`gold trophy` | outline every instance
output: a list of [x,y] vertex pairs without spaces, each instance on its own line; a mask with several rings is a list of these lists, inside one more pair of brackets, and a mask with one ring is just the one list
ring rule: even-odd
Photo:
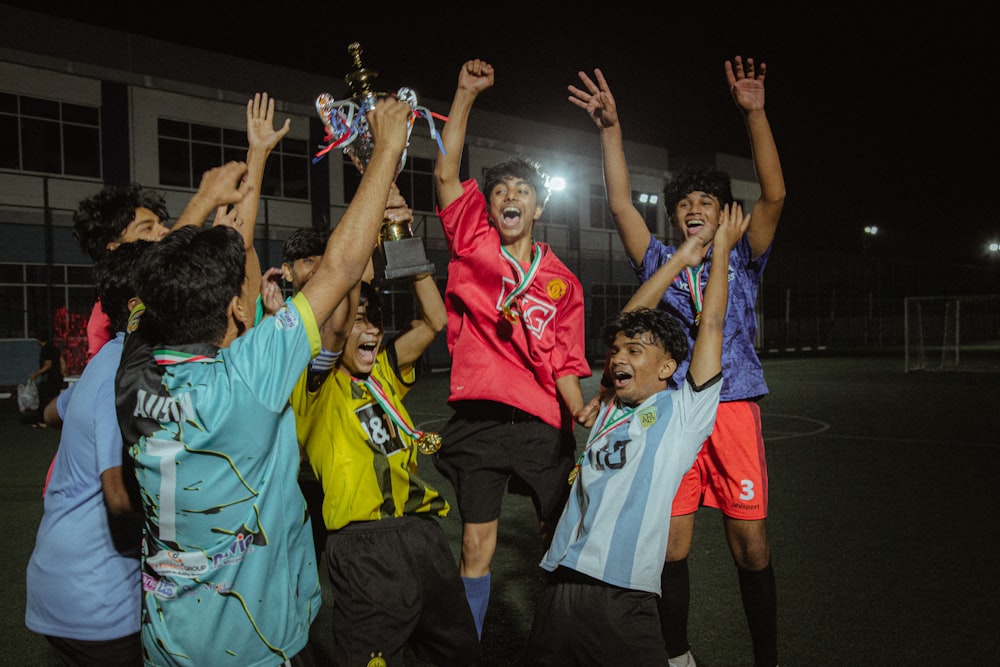
[[[353,95],[350,99],[338,101],[325,92],[316,98],[316,107],[327,131],[328,145],[316,158],[333,148],[341,148],[351,159],[358,170],[363,173],[372,155],[373,139],[367,121],[367,112],[374,107],[379,98],[388,97],[390,93],[376,92],[372,86],[379,72],[362,67],[360,43],[354,42],[347,47],[355,69],[343,79]],[[378,248],[372,256],[377,280],[388,282],[399,278],[435,272],[435,266],[427,259],[422,238],[414,237],[409,222],[385,219],[380,230]],[[403,87],[393,95],[411,107],[415,118],[422,117],[428,120],[432,137],[441,144],[434,127],[431,113],[417,104],[416,94],[410,89]],[[394,177],[398,177],[406,161],[410,133],[414,124],[412,118],[408,128],[407,143]]]

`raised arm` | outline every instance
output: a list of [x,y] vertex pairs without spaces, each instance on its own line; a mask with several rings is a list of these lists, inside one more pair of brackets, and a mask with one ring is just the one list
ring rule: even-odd
[[784,178],[775,142],[764,108],[765,95],[764,84],[767,64],[761,63],[757,66],[752,58],[744,60],[738,55],[731,61],[725,61],[726,78],[734,102],[743,114],[749,136],[754,165],[762,193],[751,210],[751,220],[747,235],[755,257],[763,253],[771,245],[781,215],[786,194]]
[[629,174],[624,152],[623,137],[615,100],[608,84],[600,69],[594,69],[595,81],[582,71],[578,73],[584,89],[571,85],[567,88],[571,94],[569,101],[586,111],[600,131],[605,182],[609,207],[626,252],[635,264],[640,265],[647,249],[651,235],[641,214],[632,202]]
[[670,286],[673,281],[685,268],[699,265],[703,260],[711,244],[715,229],[712,225],[706,224],[699,231],[697,235],[687,238],[677,249],[667,262],[660,266],[646,281],[642,283],[624,307],[625,312],[640,308],[656,308],[665,292]]
[[410,106],[391,97],[379,101],[375,108],[368,112],[368,123],[375,140],[371,159],[362,177],[357,191],[341,220],[329,237],[323,257],[316,271],[300,292],[308,301],[319,324],[325,322],[336,306],[359,280],[369,261],[376,242],[391,185],[406,142],[406,131],[411,111]]
[[176,229],[187,224],[201,225],[219,206],[226,206],[240,202],[246,195],[246,188],[240,188],[240,183],[247,170],[247,163],[240,161],[234,161],[211,169],[203,173],[198,190],[188,203],[172,229]]
[[724,208],[714,238],[713,260],[704,294],[703,308],[692,351],[689,373],[696,385],[702,385],[722,371],[721,359],[724,323],[727,309],[729,256],[733,246],[746,231],[752,216],[743,216],[742,208],[738,203]]
[[459,75],[457,87],[446,122],[441,134],[442,144],[446,153],[438,155],[434,171],[438,195],[438,207],[443,209],[458,198],[462,193],[460,174],[461,159],[466,135],[468,118],[475,100],[479,93],[491,87],[494,82],[494,72],[492,66],[481,60],[469,60],[463,64]]

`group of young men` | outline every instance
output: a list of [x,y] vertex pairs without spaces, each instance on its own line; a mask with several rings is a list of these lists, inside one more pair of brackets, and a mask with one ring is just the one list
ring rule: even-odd
[[[467,122],[477,96],[494,85],[493,66],[478,59],[462,64],[435,168],[439,213],[450,253],[444,296],[430,274],[412,277],[418,316],[405,331],[386,341],[379,292],[372,284],[372,254],[383,219],[413,216],[392,183],[413,110],[389,97],[367,114],[375,146],[354,199],[332,233],[301,229],[286,242],[282,272],[294,295],[283,301],[269,271],[262,274],[252,243],[258,195],[266,157],[289,128],[273,126],[274,101],[258,94],[247,106],[248,158],[209,171],[180,219],[167,231],[165,208],[131,190],[126,205],[81,207],[77,229],[85,248],[102,215],[118,220],[116,231],[92,244],[105,344],[96,351],[79,382],[50,407],[51,421],[64,424],[36,547],[28,569],[28,627],[46,636],[68,664],[318,664],[307,639],[320,604],[319,562],[323,553],[333,597],[333,663],[340,665],[401,665],[406,647],[437,665],[479,665],[503,498],[508,489],[531,497],[539,523],[540,566],[547,574],[527,646],[527,663],[537,665],[607,664],[694,665],[687,637],[687,556],[699,504],[721,509],[743,594],[758,666],[777,664],[775,586],[766,536],[767,477],[757,400],[767,392],[754,349],[753,303],[785,198],[781,168],[763,107],[764,65],[738,57],[724,65],[730,91],[747,124],[762,193],[748,216],[732,198],[727,175],[712,171],[685,172],[666,186],[667,212],[685,239],[675,248],[653,238],[633,204],[614,97],[600,70],[569,87],[571,102],[588,113],[600,130],[610,208],[641,287],[604,333],[608,348],[600,396],[587,400],[579,382],[592,374],[584,352],[584,292],[579,280],[533,232],[549,193],[540,164],[516,157],[487,170],[480,184],[460,174]],[[416,380],[416,363],[443,328],[452,362],[448,403],[455,411],[439,435],[418,431],[402,402]],[[452,486],[462,524],[461,556],[457,564],[440,524],[450,503],[419,474],[419,452],[424,452]],[[65,547],[55,544],[71,530],[101,537],[100,553],[67,573]],[[584,453],[577,456],[574,428],[591,427]],[[65,596],[92,599],[84,621]]]

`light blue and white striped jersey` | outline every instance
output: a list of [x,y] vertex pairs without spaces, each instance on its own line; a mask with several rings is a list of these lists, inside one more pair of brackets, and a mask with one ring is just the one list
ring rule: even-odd
[[563,566],[618,587],[660,594],[660,579],[666,551],[671,504],[682,478],[690,469],[703,443],[713,429],[722,384],[721,373],[696,392],[689,378],[680,389],[658,392],[636,407],[622,423],[601,435],[602,428],[614,423],[621,413],[615,402],[602,406],[592,433],[595,438],[588,446],[566,505],[557,525],[551,545],[539,565],[548,572]]

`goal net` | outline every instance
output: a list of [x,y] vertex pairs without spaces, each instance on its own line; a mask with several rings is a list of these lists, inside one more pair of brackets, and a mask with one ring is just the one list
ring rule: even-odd
[[904,299],[904,372],[920,370],[934,371],[951,370],[1000,372],[1000,295],[971,296],[927,297],[908,297]]

